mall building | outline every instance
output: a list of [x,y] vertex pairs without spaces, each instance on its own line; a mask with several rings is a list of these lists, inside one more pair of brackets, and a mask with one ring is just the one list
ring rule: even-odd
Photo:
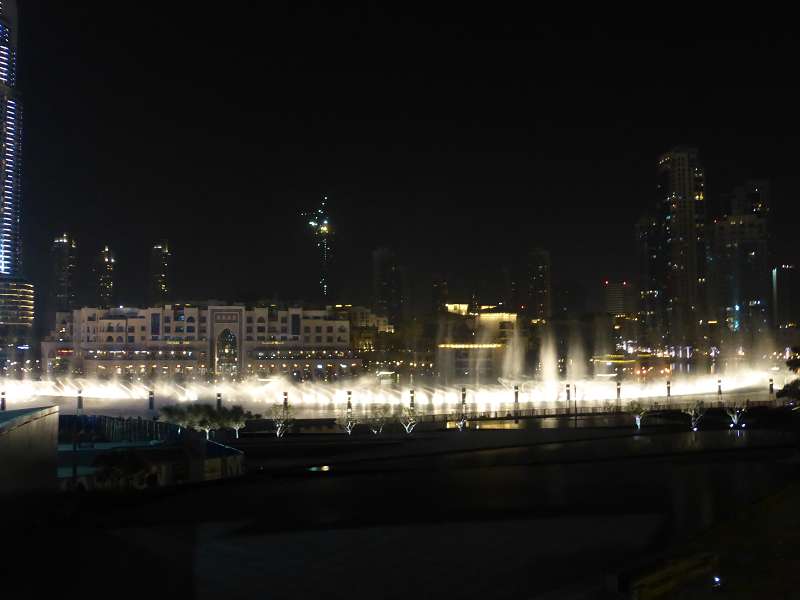
[[172,304],[146,308],[121,307],[106,309],[86,307],[67,312],[56,312],[54,329],[42,343],[42,360],[48,374],[110,378],[122,376],[132,380],[164,376],[188,380],[212,377],[263,377],[286,375],[302,380],[332,380],[358,373],[362,362],[351,349],[349,319],[339,311],[296,307],[227,305],[210,303]]

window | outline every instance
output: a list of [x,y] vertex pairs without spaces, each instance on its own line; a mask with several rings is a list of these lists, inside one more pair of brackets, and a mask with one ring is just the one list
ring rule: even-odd
[[304,343],[309,343],[310,341],[310,336],[306,336],[308,335],[304,336]]
[[260,323],[265,323],[265,320],[263,316],[262,316],[258,318],[257,322]]
[[106,341],[108,343],[113,343],[114,339],[113,336],[107,336]]
[[189,326],[186,326],[186,332],[189,333],[194,333],[195,331],[195,326],[191,325],[187,325]]
[[315,340],[317,343],[321,343],[322,339],[321,336],[317,336],[316,335]]
[[247,326],[246,329],[246,333],[253,333],[253,327],[251,326]]
[[249,335],[245,337],[246,341],[253,341],[253,336],[251,335]]
[[140,336],[140,341],[143,341],[141,342],[145,341],[146,337],[147,336]]
[[326,330],[328,334],[333,332],[333,326],[328,325]]
[[203,324],[207,322],[207,317],[205,316],[200,316],[200,323]]
[[152,335],[151,338],[152,341],[158,341],[159,339],[159,335]]
[[332,343],[333,341],[333,337],[328,335],[326,339],[327,343]]
[[171,317],[169,315],[165,315],[163,321],[164,319],[164,323],[170,323],[171,321]]
[[304,326],[303,330],[305,334],[306,333],[310,333],[310,327],[308,326]]
[[175,330],[176,333],[184,333],[184,326],[182,325],[176,325]]
[[133,332],[135,331],[135,327],[131,325],[129,326],[128,327],[128,333]]
[[315,333],[321,333],[322,329],[322,327],[320,326],[316,326],[315,329]]
[[257,326],[257,332],[262,333],[266,332],[265,331],[265,327],[264,325],[261,325]]
[[127,342],[129,343],[133,343],[135,340],[135,336],[127,336]]
[[246,323],[251,324],[253,323],[253,317],[251,316],[247,316],[246,319]]
[[121,336],[117,336],[116,341],[116,343],[124,343],[123,341],[123,337]]
[[143,324],[140,328],[140,331],[143,332],[147,329],[146,328]]
[[266,341],[265,338],[265,336],[257,336],[257,340],[260,341]]
[[340,325],[338,329],[339,333],[345,333],[346,331],[346,327]]
[[151,316],[151,324],[150,326],[151,330],[151,334],[153,334],[156,339],[160,331],[160,319],[161,315],[154,312]]
[[186,320],[187,323],[195,323],[195,318],[192,316],[188,316]]
[[275,326],[269,326],[268,328],[268,332],[273,333],[277,332],[277,330]]
[[281,329],[281,333],[287,333],[287,328],[286,326],[282,326]]
[[207,328],[202,326],[199,329],[199,333],[203,334],[207,333]]
[[284,335],[280,337],[281,341],[287,341],[287,336]]
[[171,333],[171,327],[166,325],[164,327],[164,332],[167,333]]
[[183,313],[178,313],[176,316],[176,320],[179,321],[184,321],[185,319],[185,317]]
[[287,318],[286,316],[282,316],[280,319],[280,322],[283,324],[287,323]]

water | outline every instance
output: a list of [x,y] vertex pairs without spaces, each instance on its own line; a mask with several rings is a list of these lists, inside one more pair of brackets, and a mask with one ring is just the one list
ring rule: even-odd
[[[79,391],[82,395],[85,413],[134,416],[147,414],[148,394],[151,389],[155,392],[156,407],[183,402],[214,402],[218,392],[227,405],[240,405],[253,412],[265,414],[288,393],[289,401],[296,417],[337,417],[346,407],[348,390],[352,392],[353,411],[356,415],[366,416],[376,407],[395,415],[409,404],[411,387],[378,385],[373,379],[365,377],[345,383],[297,383],[282,379],[211,383],[197,382],[188,383],[160,382],[154,384],[78,379],[46,381],[26,381],[6,380],[4,384],[9,409],[57,403],[65,413],[74,412]],[[513,410],[513,385],[519,387],[519,409],[566,408],[566,384],[552,376],[543,381],[501,379],[500,383],[467,385],[467,404],[470,412],[505,412]],[[421,385],[415,388],[416,408],[419,414],[448,414],[458,412],[461,402],[461,386]],[[572,382],[571,403],[579,408],[600,407],[616,402],[616,382],[603,380],[585,379]],[[689,402],[696,398],[716,399],[718,376],[708,375],[676,379],[671,386],[671,402]],[[722,385],[724,394],[754,392],[755,398],[766,396],[770,371],[742,370],[725,376]],[[622,382],[620,406],[634,400],[663,403],[667,400],[665,382],[649,383]]]

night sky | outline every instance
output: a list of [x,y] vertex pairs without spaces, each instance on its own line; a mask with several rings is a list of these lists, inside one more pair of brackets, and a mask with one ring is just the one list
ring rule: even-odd
[[446,272],[456,295],[480,286],[489,296],[498,290],[500,268],[516,253],[538,245],[552,250],[554,287],[579,283],[592,295],[602,278],[634,276],[633,224],[654,198],[656,156],[676,143],[700,147],[710,200],[751,176],[772,179],[779,258],[796,259],[792,236],[798,212],[800,130],[794,61],[798,48],[788,34],[750,14],[725,24],[677,14],[674,23],[642,12],[635,27],[614,23],[579,24],[504,10],[417,12],[403,4],[393,8],[351,9],[301,2],[217,3],[205,9],[195,3],[132,4],[122,12],[116,2],[21,1],[20,80],[25,106],[24,219],[26,270],[41,291],[46,291],[51,238],[65,229],[78,237],[82,270],[106,242],[118,254],[120,303],[144,302],[148,247],[159,238],[169,239],[176,269],[175,290],[184,298],[310,297],[315,286],[314,248],[298,212],[314,206],[322,193],[328,194],[336,233],[333,284],[339,301],[365,302],[370,298],[371,250],[380,245],[394,246],[409,267],[418,296],[424,296],[432,272]]

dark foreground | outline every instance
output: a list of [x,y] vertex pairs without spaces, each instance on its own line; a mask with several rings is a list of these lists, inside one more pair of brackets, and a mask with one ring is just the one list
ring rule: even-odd
[[[409,598],[614,598],[602,590],[605,578],[651,558],[711,550],[719,555],[724,587],[712,593],[707,581],[664,597],[780,598],[800,584],[796,562],[800,528],[796,515],[796,445],[794,435],[767,430],[686,432],[654,431],[634,437],[629,430],[607,429],[563,436],[534,430],[423,433],[409,439],[388,439],[381,450],[333,451],[347,439],[331,443],[328,464],[316,463],[324,449],[286,457],[286,445],[251,440],[252,471],[239,481],[127,496],[60,496],[56,506],[42,507],[27,524],[15,523],[5,547],[14,549],[2,568],[31,583],[39,580],[44,561],[49,582],[58,582],[63,594],[91,597],[124,595],[217,598]],[[770,594],[746,595],[759,585]],[[272,448],[280,449],[281,459],[271,459]]]

